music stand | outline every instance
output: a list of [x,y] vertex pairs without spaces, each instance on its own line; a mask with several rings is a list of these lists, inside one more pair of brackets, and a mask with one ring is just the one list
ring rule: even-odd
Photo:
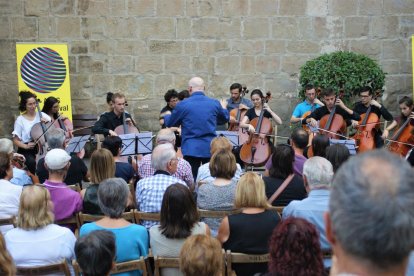
[[85,135],[81,136],[73,137],[74,138],[70,139],[65,150],[68,154],[75,153],[79,153],[85,146],[86,142],[88,142],[90,138],[90,135]]
[[348,149],[351,155],[355,155],[356,153],[356,147],[355,140],[350,139],[348,140],[330,139],[330,145],[336,144],[340,144],[345,145]]
[[216,136],[221,136],[227,138],[231,143],[233,147],[239,147],[240,145],[239,141],[239,137],[238,132],[234,131],[216,131]]
[[152,137],[152,132],[145,132],[143,133],[135,133],[119,135],[119,136],[122,140],[122,143],[121,156],[127,156],[139,154],[147,154],[152,152],[152,141],[153,135]]

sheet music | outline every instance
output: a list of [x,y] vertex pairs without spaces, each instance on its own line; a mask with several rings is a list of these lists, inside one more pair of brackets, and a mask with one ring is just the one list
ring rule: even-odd
[[223,136],[227,138],[231,143],[233,147],[238,147],[240,145],[239,142],[239,136],[237,131],[216,131],[216,136]]
[[85,136],[81,136],[73,137],[68,143],[66,149],[65,149],[68,154],[80,152],[84,147],[87,141],[89,140],[90,136],[91,135],[83,135]]
[[126,156],[140,154],[144,154],[151,153],[152,151],[153,144],[152,143],[152,132],[145,132],[141,133],[139,133],[123,134],[118,136],[122,139],[122,143],[121,156]]
[[330,145],[337,144],[341,144],[345,145],[348,149],[351,155],[355,155],[356,153],[356,147],[355,140],[350,139],[350,140],[331,139],[330,139]]

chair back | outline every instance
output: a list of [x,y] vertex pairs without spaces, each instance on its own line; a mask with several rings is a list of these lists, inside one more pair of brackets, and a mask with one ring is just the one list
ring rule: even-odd
[[154,265],[155,269],[154,274],[156,276],[160,276],[161,274],[161,269],[164,268],[179,268],[179,257],[174,258],[170,257],[166,257],[154,256]]
[[[79,221],[80,225],[82,225],[89,222],[94,222],[103,218],[105,216],[103,215],[97,215],[87,214],[80,212],[79,213]],[[135,223],[134,214],[134,212],[132,211],[127,211],[129,212],[125,212],[122,214],[122,218],[132,223]]]
[[233,214],[240,213],[241,211],[240,209],[232,210],[212,210],[198,209],[199,214],[200,218],[223,218],[226,216]]
[[232,252],[229,250],[227,250],[226,253],[227,270],[227,274],[228,276],[233,275],[232,272],[232,264],[237,263],[268,263],[270,257],[269,253],[263,254],[252,254],[236,253]]
[[85,128],[74,132],[75,137],[76,136],[91,135],[93,135],[91,129],[97,120],[98,115],[92,114],[73,114],[72,117],[74,130],[75,129]]
[[[138,270],[141,270],[142,274],[142,276],[147,276],[148,274],[147,263],[146,259],[142,256],[141,255],[140,259],[128,261],[124,262],[116,263],[114,268],[112,269],[110,273],[112,274],[116,273],[120,273]],[[79,265],[76,260],[73,260],[72,264],[74,268],[75,276],[80,276],[82,272],[82,271]]]
[[54,264],[45,265],[41,266],[21,267],[16,267],[17,271],[17,275],[45,275],[53,273],[60,272],[64,274],[66,276],[70,276],[71,274],[67,263],[66,260],[62,260],[61,262]]
[[16,221],[16,217],[14,216],[13,216],[12,217],[0,219],[0,226],[11,225],[13,225],[15,228],[17,223]]
[[281,219],[283,211],[286,206],[272,206],[268,208],[268,209],[276,212],[279,216]]
[[144,220],[155,221],[160,221],[160,213],[148,213],[140,211],[135,209],[133,212],[134,212],[134,215],[136,223],[140,223]]
[[78,228],[80,227],[79,218],[79,213],[75,213],[74,215],[68,218],[56,221],[54,223],[62,226],[73,225],[77,226],[74,228]]

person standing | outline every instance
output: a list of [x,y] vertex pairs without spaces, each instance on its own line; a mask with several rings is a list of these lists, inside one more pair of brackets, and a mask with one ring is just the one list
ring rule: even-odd
[[182,145],[182,152],[184,157],[191,165],[194,178],[197,177],[198,168],[204,163],[209,162],[210,156],[210,144],[212,140],[216,135],[215,130],[218,123],[227,122],[229,119],[229,113],[227,109],[227,103],[224,99],[220,102],[205,95],[205,87],[204,80],[199,77],[192,77],[189,82],[189,88],[190,98],[177,104],[171,115],[164,116],[165,123],[167,127],[177,127],[181,125]]

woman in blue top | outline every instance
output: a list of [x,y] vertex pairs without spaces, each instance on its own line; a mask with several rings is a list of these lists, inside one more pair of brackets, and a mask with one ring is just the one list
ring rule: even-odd
[[[143,226],[131,223],[122,218],[122,215],[127,205],[129,191],[127,183],[122,178],[109,178],[99,184],[98,195],[98,203],[105,217],[95,222],[85,224],[81,227],[80,232],[81,237],[95,230],[107,230],[114,233],[116,240],[116,262],[123,262],[140,258],[140,256],[148,256],[149,240],[147,231]],[[139,270],[133,272],[116,274],[116,275],[131,276],[141,275]]]

